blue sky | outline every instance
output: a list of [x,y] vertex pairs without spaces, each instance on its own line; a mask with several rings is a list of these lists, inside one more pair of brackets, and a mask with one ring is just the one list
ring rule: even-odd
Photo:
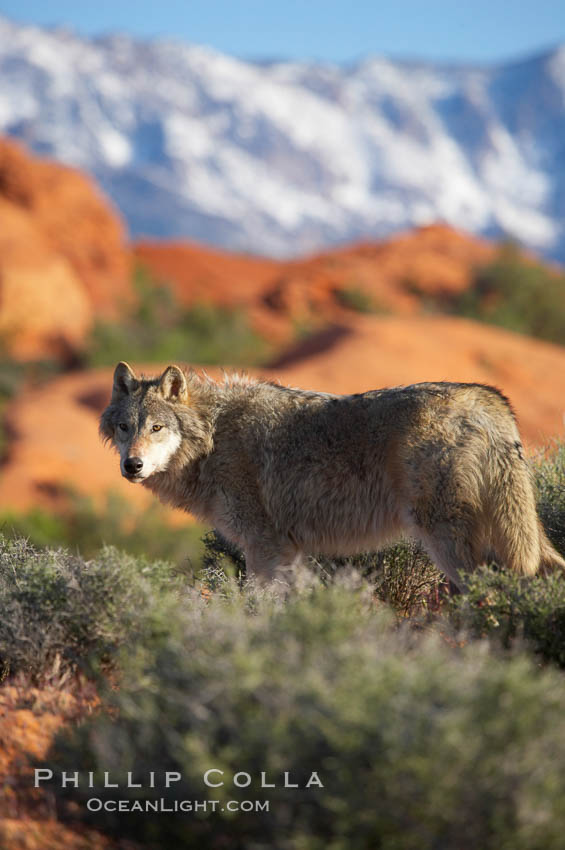
[[232,0],[64,0],[0,0],[0,13],[20,21],[42,24],[69,24],[80,32],[90,34],[118,30],[144,37],[165,35],[211,46],[234,55],[251,58],[299,57],[346,62],[370,53],[437,60],[494,62],[527,54],[565,41],[565,0],[397,0]]

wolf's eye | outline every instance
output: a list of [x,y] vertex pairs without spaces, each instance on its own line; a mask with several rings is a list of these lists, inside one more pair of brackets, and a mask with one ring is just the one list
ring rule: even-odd
[[123,423],[119,423],[119,426],[120,430],[124,431],[124,432],[128,430],[128,428],[127,424]]
[[156,425],[153,425],[152,430],[153,432],[157,432],[161,430],[163,426],[158,424],[154,424]]

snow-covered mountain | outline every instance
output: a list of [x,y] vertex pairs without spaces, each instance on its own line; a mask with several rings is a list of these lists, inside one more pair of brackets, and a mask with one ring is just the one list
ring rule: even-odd
[[93,173],[127,218],[133,234],[195,238],[228,247],[267,254],[294,255],[340,241],[370,235],[381,236],[398,229],[440,219],[467,230],[492,236],[507,234],[548,256],[565,260],[565,46],[525,60],[494,67],[445,66],[370,57],[351,67],[305,62],[245,62],[204,47],[164,40],[140,41],[121,34],[88,40],[64,29],[50,30],[18,25],[0,17],[0,131],[24,139],[32,149]]

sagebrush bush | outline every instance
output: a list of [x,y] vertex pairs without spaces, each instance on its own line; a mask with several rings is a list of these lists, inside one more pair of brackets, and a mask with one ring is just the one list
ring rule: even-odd
[[85,557],[95,557],[103,545],[111,545],[132,554],[151,559],[166,559],[186,568],[196,570],[202,557],[203,547],[201,540],[203,528],[196,524],[173,528],[167,518],[165,509],[155,500],[142,512],[117,493],[109,493],[105,505],[95,505],[91,498],[71,489],[59,494],[60,506],[58,510],[48,510],[38,506],[24,512],[0,511],[0,531],[10,539],[26,538],[37,547],[65,547],[78,550]]
[[450,620],[455,627],[476,637],[490,636],[500,640],[503,646],[508,647],[517,639],[525,640],[533,651],[545,660],[565,667],[565,575],[560,571],[547,576],[523,577],[504,571],[483,568],[468,577],[468,593],[452,597],[448,602]]
[[210,590],[214,590],[218,583],[223,584],[225,577],[229,576],[241,579],[246,577],[246,564],[244,555],[235,545],[231,543],[216,530],[210,530],[203,536],[204,552],[202,562],[206,575],[206,583]]
[[169,564],[133,557],[109,547],[102,549],[97,558],[89,561],[63,550],[38,551],[24,540],[10,541],[0,535],[0,677],[22,673],[37,681],[52,675],[59,677],[79,670],[94,673],[114,658],[117,651],[125,642],[149,639],[163,629],[162,617],[176,594],[180,593],[184,582]]
[[[403,541],[377,552],[363,553],[347,557],[316,556],[307,559],[308,566],[325,583],[331,582],[351,566],[371,583],[375,597],[387,603],[397,612],[405,617],[428,608],[431,602],[436,602],[439,588],[444,579],[442,575],[419,546],[409,541]],[[203,565],[206,571],[206,581],[211,590],[216,589],[218,582],[225,575],[241,578],[247,574],[244,554],[213,529],[203,537],[204,548]]]
[[[328,586],[306,573],[298,576],[293,590],[275,584],[261,591],[251,582],[242,593],[232,578],[207,603],[197,593],[168,620],[169,634],[153,645],[128,647],[120,689],[109,696],[112,716],[100,715],[59,740],[52,768],[76,770],[81,764],[96,772],[95,789],[56,789],[65,810],[65,794],[84,803],[86,797],[132,800],[220,800],[216,813],[149,815],[98,813],[89,817],[98,825],[158,848],[300,848],[304,850],[417,850],[434,847],[438,850],[556,850],[563,847],[565,783],[565,682],[556,670],[539,671],[525,655],[500,658],[483,641],[462,648],[449,645],[438,636],[400,626],[375,600],[370,586],[348,571]],[[269,800],[270,812],[224,812],[227,800]],[[224,771],[225,786],[207,789],[202,774],[212,767]],[[184,779],[167,790],[161,783],[164,770],[178,770]],[[239,789],[232,784],[233,775],[242,770],[253,777],[251,786]],[[101,788],[104,770],[123,785],[118,790]],[[303,787],[312,770],[317,772],[324,787]],[[127,770],[143,789],[125,788]],[[299,789],[282,788],[285,770]],[[157,771],[157,788],[149,788],[149,771]],[[261,789],[261,771],[276,788]]]
[[4,459],[10,446],[10,437],[6,424],[6,413],[9,401],[17,395],[25,385],[37,385],[61,371],[62,365],[53,360],[32,361],[22,362],[13,359],[8,352],[5,340],[0,333],[0,464]]
[[312,565],[319,570],[323,580],[329,577],[335,578],[347,566],[353,567],[365,578],[369,581],[377,598],[388,604],[398,613],[404,616],[413,615],[428,607],[431,601],[436,600],[440,584],[446,580],[419,546],[412,541],[402,541],[379,551],[364,553],[346,558],[317,557],[311,560]]
[[565,443],[556,442],[550,445],[535,459],[533,465],[538,497],[538,510],[546,531],[551,541],[561,554],[565,556]]
[[119,321],[97,321],[86,347],[85,361],[90,366],[114,365],[120,360],[145,363],[183,362],[211,364],[251,365],[264,362],[271,350],[267,342],[251,329],[245,312],[241,309],[223,307],[209,303],[200,303],[187,307],[179,303],[171,289],[163,283],[156,281],[144,267],[137,267],[134,278],[137,300],[136,306]]
[[336,299],[342,306],[355,312],[365,314],[385,312],[368,290],[354,284],[347,287],[335,289],[334,294]]
[[477,269],[470,287],[443,305],[451,312],[504,327],[511,330],[560,344],[565,343],[565,275],[538,262],[525,258],[516,245],[508,243],[501,245],[498,254],[492,262]]

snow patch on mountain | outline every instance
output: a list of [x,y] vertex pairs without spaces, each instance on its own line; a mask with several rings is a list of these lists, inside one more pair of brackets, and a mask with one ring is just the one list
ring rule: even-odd
[[92,172],[126,217],[133,234],[202,239],[229,248],[278,255],[292,255],[351,238],[386,235],[392,231],[440,219],[473,232],[496,237],[510,236],[549,256],[565,260],[565,46],[520,62],[487,68],[403,62],[373,56],[350,67],[308,62],[246,62],[208,48],[168,40],[140,41],[123,34],[85,40],[68,30],[22,26],[0,17],[0,131],[22,138],[33,150]]

